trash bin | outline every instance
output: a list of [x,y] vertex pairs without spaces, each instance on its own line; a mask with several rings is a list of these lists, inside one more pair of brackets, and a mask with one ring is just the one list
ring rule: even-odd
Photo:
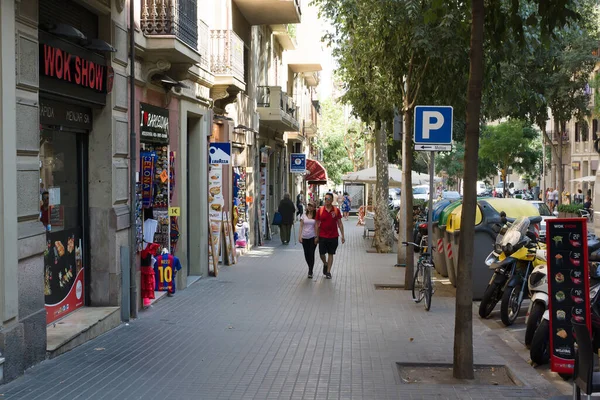
[[447,199],[443,199],[434,204],[432,212],[432,244],[433,250],[432,255],[434,262],[436,271],[444,277],[448,276],[446,265],[445,254],[443,242],[443,236],[440,228],[439,227],[439,220],[443,211],[452,201]]
[[[450,259],[452,261],[447,266],[449,276],[454,276],[454,281],[450,280],[455,287],[456,285],[456,278],[458,267],[458,260],[460,244],[460,228],[462,213],[462,204],[451,211],[447,221],[446,234],[452,256]],[[480,209],[477,206],[476,211],[475,224],[477,225],[481,223],[482,217]]]
[[451,247],[451,240],[446,231],[448,218],[450,214],[454,209],[462,204],[461,201],[457,201],[450,204],[443,209],[438,220],[438,228],[442,237],[443,243],[445,264],[447,272],[447,276],[452,284],[455,285],[455,275],[451,273],[455,270],[448,267],[452,264],[453,255]]
[[[504,211],[509,221],[523,216],[531,218],[532,225],[541,221],[537,208],[529,202],[521,199],[501,198],[489,198],[478,200],[474,233],[474,248],[472,262],[472,281],[473,299],[478,300],[482,298],[493,272],[484,262],[486,258],[493,249],[493,245],[501,224],[500,212]],[[460,233],[460,216],[462,212],[462,207],[454,209],[449,217],[447,231],[451,232],[451,240],[452,250],[454,254],[452,267],[455,273],[458,266],[458,253],[460,249],[459,237]]]

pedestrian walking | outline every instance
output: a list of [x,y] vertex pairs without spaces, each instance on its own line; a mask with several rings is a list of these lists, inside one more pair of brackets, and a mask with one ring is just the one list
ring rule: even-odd
[[320,257],[323,262],[323,272],[327,279],[332,279],[331,271],[334,257],[338,244],[339,235],[338,230],[341,232],[342,244],[345,243],[344,230],[342,220],[342,215],[339,209],[333,205],[334,198],[332,193],[325,194],[325,205],[319,208],[315,216],[316,224],[316,237],[315,241],[319,243],[319,253]]
[[349,217],[349,213],[351,209],[351,200],[349,194],[346,192],[344,192],[342,207],[341,206],[344,217],[347,221]]
[[554,205],[553,210],[557,209],[559,202],[559,192],[557,188],[554,188],[553,192],[552,193],[553,201]]
[[[341,209],[344,202],[344,196],[343,196],[341,191],[339,191],[338,193],[337,191],[336,199],[338,206],[339,209]],[[333,193],[336,194],[336,192]]]
[[302,216],[304,212],[304,196],[303,191],[300,191],[296,198],[296,208],[297,210],[296,215],[296,219],[301,219]]
[[308,266],[308,277],[309,279],[313,277],[313,271],[315,259],[315,252],[317,244],[317,237],[315,227],[316,223],[315,219],[316,211],[316,204],[312,201],[308,201],[306,213],[301,215],[300,220],[300,232],[301,232],[299,240],[303,247],[305,260]]
[[289,244],[291,229],[294,223],[296,209],[290,197],[290,193],[285,193],[283,198],[280,202],[278,207],[278,211],[281,215],[280,236],[283,245]]

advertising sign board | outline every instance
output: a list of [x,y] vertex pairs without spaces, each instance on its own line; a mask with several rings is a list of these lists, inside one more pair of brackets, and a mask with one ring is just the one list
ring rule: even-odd
[[572,323],[586,324],[591,329],[589,290],[589,277],[586,218],[575,218],[573,219],[547,219],[547,249],[549,304],[551,370],[559,373],[572,374],[574,367],[574,337]]

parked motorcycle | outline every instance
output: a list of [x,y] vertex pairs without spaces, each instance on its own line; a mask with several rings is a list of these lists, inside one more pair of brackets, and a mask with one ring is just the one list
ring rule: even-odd
[[[588,245],[590,278],[590,301],[592,313],[592,330],[594,334],[594,346],[596,350],[600,347],[600,256],[600,241],[595,235],[588,235],[587,241]],[[535,331],[530,344],[530,356],[532,361],[539,365],[547,363],[550,357],[549,350],[549,311],[546,309],[539,325]]]
[[494,273],[483,296],[479,309],[479,313],[482,318],[487,318],[491,313],[497,303],[501,300],[501,320],[507,326],[512,325],[517,318],[527,288],[524,284],[534,267],[545,263],[545,257],[536,253],[540,248],[533,233],[528,231],[530,220],[525,217],[519,217],[505,233],[501,231],[497,238],[494,250],[485,261],[489,268],[494,269]]
[[[535,332],[532,339],[530,349],[530,357],[533,362],[538,365],[542,365],[548,363],[550,359],[550,353],[549,310],[546,310],[543,315],[543,318]],[[594,344],[594,351],[597,352],[600,345],[600,305],[599,301],[600,285],[600,276],[597,270],[590,282],[590,297],[593,340]]]
[[[528,286],[531,298],[526,318],[525,345],[530,347],[534,334],[541,322],[545,311],[547,310],[549,300],[548,293],[547,272],[547,268],[546,264],[535,267],[528,279]],[[541,250],[537,253],[541,253],[545,253],[545,250]]]

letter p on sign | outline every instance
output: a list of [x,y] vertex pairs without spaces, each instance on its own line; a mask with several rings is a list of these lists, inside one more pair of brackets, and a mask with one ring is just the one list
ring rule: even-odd
[[453,115],[453,110],[451,106],[416,106],[414,113],[414,141],[415,145],[451,145],[452,141]]
[[437,130],[441,128],[444,124],[444,117],[441,112],[435,111],[423,111],[423,139],[430,139],[430,130]]

